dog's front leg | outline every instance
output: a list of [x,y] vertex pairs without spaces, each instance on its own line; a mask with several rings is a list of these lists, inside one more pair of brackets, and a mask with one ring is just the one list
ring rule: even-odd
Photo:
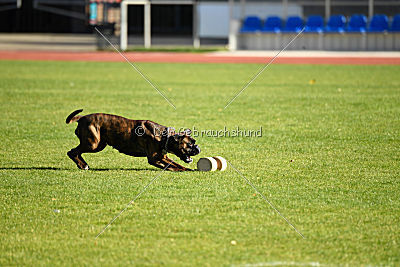
[[164,160],[169,163],[170,163],[172,167],[173,165],[175,169],[176,167],[176,171],[193,171],[192,169],[188,168],[185,167],[175,162],[171,159],[166,156],[164,156]]
[[162,159],[158,159],[148,158],[148,163],[156,167],[161,169],[165,169],[171,171],[180,171],[175,166],[170,163],[172,162],[168,162]]
[[148,157],[148,163],[154,166],[163,169],[167,166],[166,170],[173,171],[191,171],[191,169],[186,168],[178,164],[170,159],[166,156],[159,158]]

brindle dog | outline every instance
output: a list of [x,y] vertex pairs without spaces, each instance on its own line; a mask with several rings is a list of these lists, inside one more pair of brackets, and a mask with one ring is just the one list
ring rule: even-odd
[[189,129],[179,133],[172,131],[167,127],[148,120],[132,120],[119,116],[100,113],[91,114],[84,116],[76,115],[84,110],[80,109],[73,112],[66,118],[66,123],[79,122],[75,132],[81,143],[77,147],[70,150],[67,154],[76,164],[78,168],[86,170],[90,168],[81,155],[83,153],[95,153],[101,151],[108,145],[127,155],[138,157],[147,157],[148,163],[159,168],[174,171],[191,171],[191,169],[182,166],[167,157],[167,153],[173,153],[186,163],[192,163],[191,157],[200,153],[200,148],[195,144],[195,140],[190,136],[191,132]]

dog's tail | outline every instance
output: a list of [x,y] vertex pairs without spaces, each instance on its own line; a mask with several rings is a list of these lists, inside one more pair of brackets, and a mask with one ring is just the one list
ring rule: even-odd
[[75,116],[84,110],[82,109],[78,109],[80,110],[77,110],[71,113],[66,119],[66,123],[69,124],[77,121],[83,116]]

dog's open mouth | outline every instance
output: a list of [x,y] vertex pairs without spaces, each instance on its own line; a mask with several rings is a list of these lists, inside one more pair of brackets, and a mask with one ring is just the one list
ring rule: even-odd
[[179,158],[186,163],[192,163],[193,161],[193,159],[189,156],[195,156],[199,154],[200,152],[200,148],[196,145],[195,145],[187,152],[183,152],[183,153]]

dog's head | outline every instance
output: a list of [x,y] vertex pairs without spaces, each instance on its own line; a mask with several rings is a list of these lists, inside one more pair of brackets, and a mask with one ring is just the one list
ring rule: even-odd
[[196,155],[200,153],[200,149],[198,145],[195,144],[196,140],[191,136],[191,131],[190,129],[186,129],[185,131],[179,133],[175,133],[175,134],[170,136],[168,142],[168,147],[169,151],[177,156],[186,163],[190,163],[193,161],[191,157]]

